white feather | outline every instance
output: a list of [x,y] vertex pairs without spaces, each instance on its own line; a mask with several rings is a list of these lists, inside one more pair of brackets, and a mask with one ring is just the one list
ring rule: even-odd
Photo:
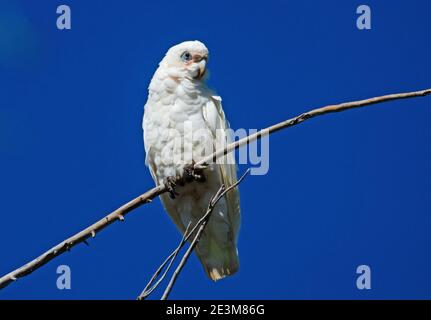
[[[208,54],[206,47],[197,41],[183,43],[171,48],[163,59],[154,75],[149,88],[149,96],[146,104],[143,122],[146,162],[156,183],[160,184],[169,176],[181,176],[185,165],[173,160],[184,153],[184,145],[192,145],[192,156],[187,159],[190,164],[193,159],[196,163],[201,159],[206,142],[210,142],[214,148],[230,142],[231,138],[227,133],[219,134],[229,128],[221,104],[221,98],[213,95],[202,80],[195,78],[199,66],[190,63],[186,65],[180,58],[182,53],[187,50],[199,56]],[[215,281],[236,272],[239,266],[237,251],[237,241],[240,223],[239,194],[237,188],[222,199],[215,208],[205,231],[197,247],[197,253],[209,277]],[[230,187],[237,179],[233,153],[226,156],[229,164],[212,164],[210,169],[205,170],[206,183],[193,182],[177,189],[179,195],[174,201],[165,194],[161,196],[162,204],[182,234],[189,222],[196,223],[205,212],[210,199],[218,190],[222,184]],[[193,135],[184,134],[183,124],[188,120],[192,123]],[[184,144],[181,148],[174,143],[175,138],[184,140]],[[195,138],[198,131],[201,135],[200,139]]]

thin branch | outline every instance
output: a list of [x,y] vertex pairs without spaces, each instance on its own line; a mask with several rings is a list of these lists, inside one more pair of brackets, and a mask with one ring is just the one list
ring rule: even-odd
[[[224,197],[227,193],[238,186],[250,172],[250,169],[247,170],[241,177],[238,181],[227,188],[223,184],[219,189],[217,193],[212,197],[208,205],[207,211],[204,215],[196,224],[194,229],[199,228],[192,242],[183,257],[180,263],[175,271],[172,276],[170,281],[165,290],[161,299],[166,301],[180,273],[194,249],[199,241],[201,236],[204,231],[213,210],[220,199]],[[189,234],[190,237],[194,232],[193,230]]]
[[[187,231],[189,227],[188,226],[179,245],[165,260],[159,267],[154,274],[147,285],[142,292],[138,297],[137,300],[143,300],[147,298],[154,290],[159,285],[166,275],[168,270],[166,270],[162,276],[150,290],[150,285],[152,285],[167,263],[169,262],[169,268],[176,257],[178,253],[183,247],[187,241],[191,238],[192,234],[196,232],[197,229],[203,222],[206,218],[207,215],[204,215],[188,233]],[[226,190],[229,191],[240,183],[249,172],[248,169],[245,174],[233,185]],[[215,197],[218,197],[219,193],[225,189],[223,187],[223,190],[216,193]]]
[[228,145],[223,149],[218,150],[214,153],[202,159],[194,165],[195,167],[204,164],[214,162],[219,158],[237,149],[242,146],[250,143],[261,138],[262,137],[276,132],[299,124],[307,120],[321,115],[338,112],[345,111],[350,109],[357,108],[389,101],[418,97],[422,97],[431,94],[431,88],[428,89],[412,92],[392,94],[356,101],[343,103],[335,105],[331,105],[311,110],[293,118],[284,121],[259,131]]
[[[202,233],[205,228],[207,221],[205,220],[200,224],[198,232],[197,232],[195,237],[186,252],[182,258],[180,263],[177,268],[174,272],[161,298],[161,300],[167,300],[168,297],[180,273],[187,261],[192,252],[197,244]],[[223,184],[222,188],[226,187]]]
[[126,214],[144,204],[149,203],[155,198],[166,191],[165,186],[157,186],[136,198],[125,204],[108,215],[90,226],[48,250],[38,257],[21,267],[0,278],[0,290],[19,278],[26,276],[47,263],[51,260],[65,252],[70,250],[73,247],[82,242],[87,242],[90,237],[94,238],[96,234],[115,221],[123,221]]
[[150,285],[152,285],[168,262],[169,262],[169,268],[173,261],[176,257],[179,251],[183,248],[186,243],[191,237],[193,233],[194,233],[205,218],[204,215],[196,224],[191,230],[190,232],[187,232],[189,227],[188,226],[179,245],[164,261],[159,267],[154,274],[147,285],[142,292],[138,297],[137,300],[143,300],[147,298],[152,292],[160,283],[166,275],[167,273],[166,271],[153,287],[149,289]]
[[[87,228],[60,243],[30,262],[0,278],[0,290],[20,278],[26,276],[56,257],[69,250],[81,242],[85,242],[88,238],[93,237],[104,228],[116,221],[123,221],[126,214],[166,192],[167,188],[163,185],[157,186],[134,199]],[[295,125],[299,124],[308,119],[329,113],[344,111],[346,110],[389,101],[424,96],[431,94],[431,89],[405,93],[393,94],[357,101],[344,103],[336,105],[331,105],[321,108],[315,109],[267,128],[233,143],[204,158],[195,164],[196,168],[219,158],[242,146],[259,139],[264,136]]]
[[[187,240],[188,231],[192,222],[190,221],[185,231],[181,241],[177,248],[171,253],[159,267],[154,274],[142,292],[136,300],[143,300],[147,298],[158,286],[163,280],[169,271],[179,252],[186,242]],[[153,286],[153,284],[164,268],[169,261],[169,263],[167,267],[162,275],[157,281]]]

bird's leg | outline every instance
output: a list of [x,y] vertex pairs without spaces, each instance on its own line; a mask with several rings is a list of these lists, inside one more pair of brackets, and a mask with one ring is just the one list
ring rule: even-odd
[[206,180],[206,176],[205,176],[203,171],[207,168],[207,165],[205,164],[203,165],[202,165],[194,167],[194,176],[196,181],[201,182],[205,182]]
[[184,177],[187,182],[197,181],[200,182],[205,182],[206,178],[204,174],[203,175],[203,171],[207,166],[205,165],[199,166],[195,168],[195,163],[192,159],[192,163],[185,166],[184,169]]
[[170,197],[171,199],[175,199],[175,197],[179,195],[176,191],[176,178],[171,176],[164,179],[163,182],[167,189]]
[[203,171],[208,166],[206,164],[200,165],[195,167],[195,162],[193,159],[191,164],[185,165],[184,172],[182,177],[175,177],[171,176],[164,179],[163,182],[166,187],[168,192],[171,199],[175,199],[179,194],[176,190],[177,185],[183,186],[187,183],[195,181],[200,182],[205,182],[206,178]]

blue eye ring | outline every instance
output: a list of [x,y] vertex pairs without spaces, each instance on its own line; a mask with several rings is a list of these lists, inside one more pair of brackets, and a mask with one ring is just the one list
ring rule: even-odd
[[191,56],[190,52],[186,51],[182,53],[181,56],[182,61],[187,62],[191,60],[192,58],[192,54]]

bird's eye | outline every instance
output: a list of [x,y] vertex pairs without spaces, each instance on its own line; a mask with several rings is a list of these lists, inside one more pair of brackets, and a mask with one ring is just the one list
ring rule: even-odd
[[181,57],[182,61],[187,62],[191,60],[192,58],[192,54],[191,56],[190,52],[186,51],[182,53]]

